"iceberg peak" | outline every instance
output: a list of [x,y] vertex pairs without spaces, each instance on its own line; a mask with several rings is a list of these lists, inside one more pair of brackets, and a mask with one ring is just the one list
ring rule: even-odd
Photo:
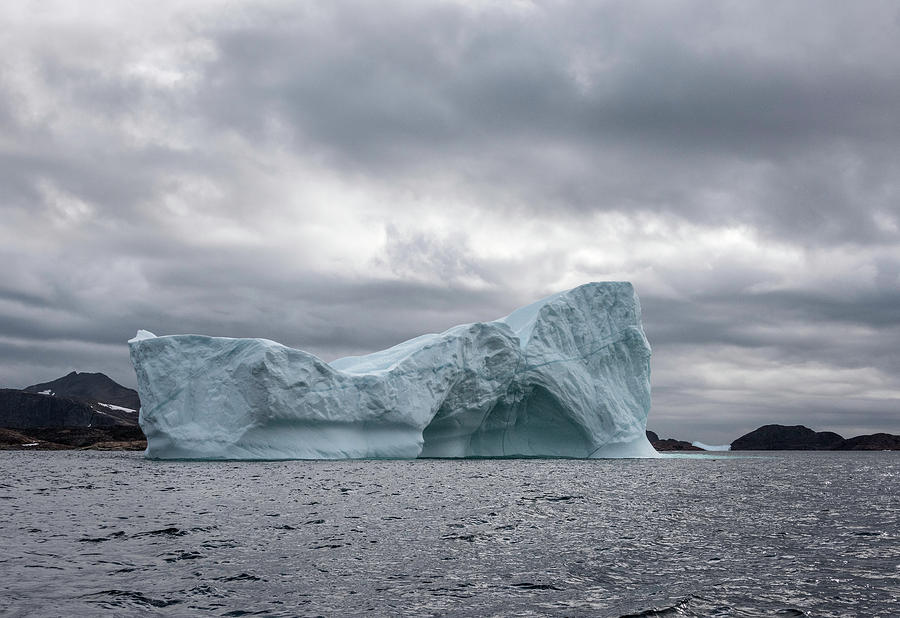
[[148,339],[156,338],[155,334],[147,330],[139,329],[134,337],[128,341],[129,344]]

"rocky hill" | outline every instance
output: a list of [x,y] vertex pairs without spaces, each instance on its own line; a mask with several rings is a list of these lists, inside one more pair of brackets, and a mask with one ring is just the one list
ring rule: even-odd
[[105,403],[109,405],[128,409],[136,412],[140,406],[138,394],[135,390],[120,385],[104,374],[100,373],[79,373],[74,371],[65,376],[49,382],[32,385],[22,390],[31,393],[41,393],[61,397],[66,397]]
[[122,425],[137,425],[137,417],[135,413],[127,413],[121,410],[110,409],[97,402],[33,393],[11,389],[0,389],[0,427],[16,429],[26,429],[38,427],[104,427]]
[[697,447],[686,441],[671,438],[661,439],[657,433],[647,430],[646,433],[648,439],[651,443],[655,450],[662,452],[663,451],[703,451],[703,449]]
[[146,444],[138,422],[138,410],[140,406],[136,391],[121,386],[103,374],[74,372],[51,382],[33,385],[24,390],[0,389],[0,448],[28,448],[51,449],[81,448],[144,449]]
[[900,436],[884,433],[859,436],[847,439],[833,432],[817,432],[802,425],[788,426],[774,424],[764,426],[742,436],[731,443],[731,450],[900,450]]
[[731,450],[831,450],[843,443],[845,438],[833,432],[817,432],[802,425],[788,426],[773,424],[763,426],[740,437],[731,443]]
[[886,433],[875,433],[877,434],[863,435],[848,439],[838,446],[835,450],[900,450],[900,436]]

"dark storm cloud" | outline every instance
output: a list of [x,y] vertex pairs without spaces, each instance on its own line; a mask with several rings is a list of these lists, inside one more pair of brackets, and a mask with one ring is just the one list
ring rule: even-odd
[[[643,299],[646,330],[654,346],[655,428],[715,442],[774,419],[855,430],[899,430],[900,262],[900,12],[893,3],[800,3],[765,7],[701,3],[393,3],[339,2],[186,8],[161,5],[141,16],[71,14],[60,4],[41,12],[9,7],[1,10],[0,129],[0,386],[22,386],[77,370],[101,370],[133,385],[123,342],[138,329],[271,338],[330,358],[369,351],[462,322],[495,318],[560,287],[595,279],[633,278]],[[819,398],[813,390],[836,384],[843,390]],[[779,373],[811,386],[798,392]]]
[[[887,332],[900,330],[900,289],[888,289],[876,294],[862,293],[851,298],[811,293],[787,292],[775,292],[716,297],[697,295],[688,300],[663,299],[645,296],[642,301],[645,312],[658,319],[659,325],[655,328],[654,339],[657,343],[678,344],[721,343],[746,347],[777,346],[789,343],[789,350],[805,350],[804,333],[798,333],[801,325],[828,324],[831,330],[821,332],[822,340],[815,345],[823,346],[834,339],[845,346],[847,337],[854,337],[844,327],[862,327],[871,338],[870,344],[877,348],[879,339]],[[827,360],[838,363],[845,357],[846,350],[842,349],[840,357]]]
[[[779,234],[812,242],[867,242],[890,239],[869,216],[860,216],[861,202],[898,216],[900,117],[894,112],[900,96],[900,63],[894,41],[900,29],[878,9],[858,21],[881,36],[870,43],[838,19],[806,32],[803,9],[781,17],[797,23],[782,32],[766,21],[778,16],[729,14],[689,5],[666,14],[673,22],[662,21],[647,6],[591,11],[579,6],[541,7],[524,14],[501,10],[471,11],[457,6],[428,11],[417,5],[400,5],[388,15],[340,3],[311,16],[305,9],[278,14],[278,27],[263,19],[208,31],[220,54],[207,68],[201,102],[213,122],[259,137],[274,117],[280,121],[295,149],[315,152],[356,172],[397,177],[446,164],[479,192],[502,185],[521,205],[540,210],[646,209],[671,211],[701,222],[745,221]],[[705,204],[699,198],[705,190],[732,193],[732,200]],[[710,30],[739,28],[734,40],[715,40]],[[735,175],[755,172],[763,177],[744,189]],[[790,37],[775,40],[782,54],[765,49],[773,33]],[[581,84],[577,74],[581,56],[588,67]],[[566,156],[554,162],[552,150],[563,150]],[[836,37],[823,45],[820,36]]]

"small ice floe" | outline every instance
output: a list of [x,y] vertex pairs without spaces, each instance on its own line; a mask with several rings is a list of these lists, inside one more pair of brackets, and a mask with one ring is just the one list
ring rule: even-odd
[[51,395],[52,396],[56,394],[50,389],[46,389],[46,390],[41,391],[37,394],[47,395]]
[[35,442],[31,443],[24,443],[20,446],[27,447],[31,447],[38,446],[39,443],[38,442]]
[[702,449],[706,451],[730,451],[731,446],[730,444],[720,445],[708,445],[698,441],[691,442],[693,446],[694,446]]

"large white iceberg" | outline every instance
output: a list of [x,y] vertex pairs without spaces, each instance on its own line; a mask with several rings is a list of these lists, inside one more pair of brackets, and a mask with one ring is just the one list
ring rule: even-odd
[[639,302],[629,282],[590,283],[546,298],[497,321],[456,326],[440,334],[426,334],[380,352],[326,362],[311,354],[264,339],[239,339],[191,335],[157,336],[142,330],[129,343],[141,401],[140,424],[148,440],[147,457],[166,459],[311,459],[450,457],[647,457],[657,455],[644,434],[650,403],[650,348],[642,328]]

